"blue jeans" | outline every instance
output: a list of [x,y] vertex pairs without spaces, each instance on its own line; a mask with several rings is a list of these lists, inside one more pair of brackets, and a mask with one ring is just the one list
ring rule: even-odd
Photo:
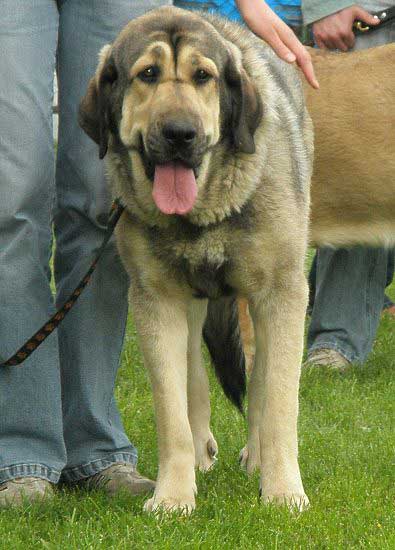
[[388,278],[388,256],[393,252],[380,248],[376,249],[372,248],[356,247],[349,249],[342,249],[320,248],[317,254],[316,283],[314,302],[308,334],[308,352],[319,349],[326,348],[334,349],[352,362],[363,362],[371,350],[373,345],[383,306],[384,296],[384,291]]
[[[385,287],[388,283],[388,267],[391,263],[393,256],[392,250],[356,247],[336,250],[325,248],[319,249],[317,258],[316,290],[308,336],[308,352],[324,348],[334,349],[352,362],[363,362],[371,351],[382,311]],[[395,38],[395,24],[391,24],[369,34],[358,36],[354,47],[359,50],[393,42]],[[375,9],[373,6],[362,4],[365,9]],[[388,136],[389,140],[394,138]]]
[[[0,23],[0,324],[0,361],[5,360],[53,314],[55,304],[61,305],[89,266],[103,238],[110,201],[105,185],[103,163],[98,160],[98,147],[77,126],[78,104],[96,67],[100,48],[112,40],[129,20],[151,8],[169,2],[157,0],[27,0],[21,2],[2,0]],[[107,248],[90,283],[65,321],[22,366],[5,368],[0,373],[0,481],[23,476],[37,476],[56,483],[62,473],[66,480],[73,481],[93,474],[115,462],[136,463],[137,453],[124,431],[114,398],[114,387],[126,322],[128,281],[112,241]],[[57,156],[54,147],[52,129],[53,78],[56,63],[59,91],[59,134]],[[56,236],[55,275],[57,291],[55,298],[51,292],[49,263],[52,247],[52,228]]]

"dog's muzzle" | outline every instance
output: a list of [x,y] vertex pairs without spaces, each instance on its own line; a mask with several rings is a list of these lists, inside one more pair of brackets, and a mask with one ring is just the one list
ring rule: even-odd
[[189,117],[176,117],[164,117],[164,119],[151,125],[148,131],[145,142],[147,159],[155,165],[173,161],[182,163],[196,171],[201,164],[207,143],[201,123],[193,118]]
[[197,136],[197,130],[191,123],[180,121],[169,121],[162,128],[162,133],[163,137],[174,150],[181,153],[188,152],[192,148]]
[[147,174],[153,182],[153,198],[158,210],[167,215],[184,215],[191,211],[194,205],[198,191],[196,180],[206,147],[206,139],[198,125],[186,119],[178,118],[168,119],[161,124],[153,125],[147,135],[146,147],[142,152],[142,156],[146,169]]

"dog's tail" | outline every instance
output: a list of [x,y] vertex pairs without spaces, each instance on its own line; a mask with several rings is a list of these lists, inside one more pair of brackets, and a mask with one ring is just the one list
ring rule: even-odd
[[221,384],[225,394],[243,414],[243,401],[246,391],[246,383],[245,360],[242,344],[239,326],[237,300],[233,297],[225,297],[214,300],[209,300],[206,322],[203,329],[203,337],[211,356],[213,365],[217,376]]

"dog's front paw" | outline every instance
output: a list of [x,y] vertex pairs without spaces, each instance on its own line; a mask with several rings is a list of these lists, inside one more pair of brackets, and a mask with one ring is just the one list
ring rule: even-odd
[[305,493],[293,493],[265,494],[260,491],[260,494],[262,502],[269,504],[284,505],[288,507],[289,509],[301,512],[305,510],[309,507],[309,500]]
[[195,467],[201,471],[206,472],[214,466],[217,459],[218,450],[218,446],[216,441],[211,434],[208,440],[204,439],[194,442],[195,446]]
[[144,512],[154,513],[158,513],[162,512],[167,513],[177,513],[181,515],[189,515],[195,508],[195,497],[192,491],[192,495],[180,497],[161,495],[163,496],[155,495],[144,503]]
[[240,451],[239,458],[239,462],[242,469],[243,469],[250,475],[256,471],[260,471],[260,460],[259,451],[256,447],[250,450],[248,444]]

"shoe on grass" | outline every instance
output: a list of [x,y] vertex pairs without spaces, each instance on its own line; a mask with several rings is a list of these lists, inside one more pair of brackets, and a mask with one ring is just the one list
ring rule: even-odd
[[126,492],[132,495],[138,495],[152,491],[155,487],[155,482],[140,475],[134,466],[129,463],[116,463],[103,470],[98,473],[93,475],[78,482],[78,485],[88,490],[103,490],[110,496],[114,496],[121,491]]
[[12,506],[20,506],[24,504],[29,504],[34,502],[47,500],[53,496],[53,490],[52,485],[49,481],[35,477],[20,477],[0,483],[0,507],[2,508]]
[[307,360],[304,365],[308,367],[329,367],[335,370],[344,371],[352,363],[343,356],[343,355],[335,350],[327,348],[320,348],[322,349],[317,349],[308,354]]
[[391,304],[383,308],[383,315],[395,318],[395,304]]

